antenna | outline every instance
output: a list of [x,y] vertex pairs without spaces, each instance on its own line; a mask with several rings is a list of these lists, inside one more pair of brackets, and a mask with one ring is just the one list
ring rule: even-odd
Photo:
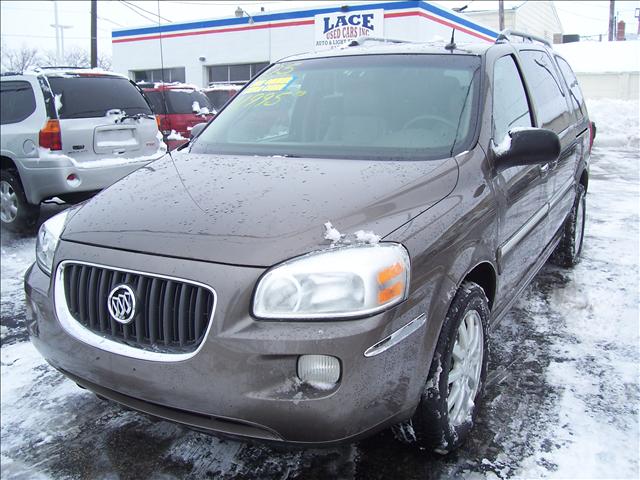
[[[160,0],[157,0],[157,13],[158,17],[159,37],[160,52],[161,68],[161,77],[162,83],[165,83],[165,78],[164,74],[165,72],[163,58],[162,33],[161,27],[160,4]],[[161,87],[160,92],[162,97],[164,109],[164,115],[168,114],[169,112],[166,96],[166,89]]]
[[456,49],[456,44],[454,39],[455,33],[455,28],[453,28],[452,31],[450,42],[445,47],[446,50],[448,50],[452,51]]

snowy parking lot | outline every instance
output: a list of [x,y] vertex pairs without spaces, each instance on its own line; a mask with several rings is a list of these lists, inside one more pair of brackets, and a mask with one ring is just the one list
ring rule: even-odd
[[[639,478],[640,359],[639,318],[640,176],[638,103],[601,100],[589,103],[591,117],[597,124],[598,134],[592,155],[583,259],[573,271],[546,265],[492,335],[489,378],[478,422],[468,442],[460,450],[445,457],[428,455],[397,443],[387,431],[357,444],[328,449],[286,449],[217,438],[122,408],[81,389],[49,366],[29,343],[24,325],[25,310],[21,276],[34,259],[35,239],[2,232],[1,255],[1,446],[2,478],[161,478],[289,478],[312,479],[339,478],[530,478],[534,477],[575,478]],[[62,207],[46,206],[42,216],[50,216]]]

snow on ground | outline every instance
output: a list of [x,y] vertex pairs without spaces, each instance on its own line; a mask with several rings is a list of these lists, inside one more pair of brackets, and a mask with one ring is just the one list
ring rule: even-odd
[[491,336],[490,368],[485,396],[473,434],[460,450],[442,458],[399,445],[387,431],[357,444],[322,450],[277,449],[265,445],[219,439],[119,407],[76,387],[46,364],[27,340],[24,331],[22,274],[33,260],[34,239],[10,235],[3,231],[1,246],[1,436],[0,457],[2,478],[205,478],[380,478],[639,478],[640,341],[638,328],[639,304],[640,176],[638,102],[606,101],[589,102],[589,110],[599,129],[592,158],[585,243],[582,262],[573,270],[545,267]]

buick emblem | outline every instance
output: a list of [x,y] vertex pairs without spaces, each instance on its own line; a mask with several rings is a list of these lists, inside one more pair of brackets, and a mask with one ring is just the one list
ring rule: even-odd
[[107,300],[108,309],[113,319],[122,324],[128,324],[133,318],[136,312],[136,300],[134,292],[127,284],[122,284],[115,287],[110,293]]

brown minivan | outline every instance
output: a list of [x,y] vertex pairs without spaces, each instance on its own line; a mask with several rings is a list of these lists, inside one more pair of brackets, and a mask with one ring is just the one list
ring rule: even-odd
[[493,45],[410,44],[363,40],[343,49],[293,57],[272,65],[248,85],[185,147],[129,175],[82,206],[47,220],[37,236],[37,261],[25,278],[31,340],[49,363],[83,387],[135,409],[215,433],[305,445],[352,441],[391,426],[399,439],[445,454],[462,443],[474,423],[486,375],[490,329],[506,312],[549,257],[565,267],[576,263],[582,247],[591,132],[584,100],[569,65],[547,45],[532,36],[504,32]]

